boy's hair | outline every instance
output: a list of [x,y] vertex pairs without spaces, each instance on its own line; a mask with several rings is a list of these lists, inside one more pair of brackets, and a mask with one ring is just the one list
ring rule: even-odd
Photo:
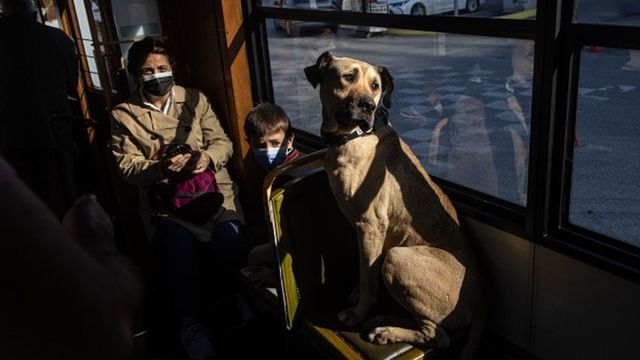
[[292,133],[289,119],[284,110],[278,105],[270,103],[261,103],[252,109],[247,116],[244,126],[245,132],[248,138],[254,140],[281,130],[285,132],[285,139],[289,139]]

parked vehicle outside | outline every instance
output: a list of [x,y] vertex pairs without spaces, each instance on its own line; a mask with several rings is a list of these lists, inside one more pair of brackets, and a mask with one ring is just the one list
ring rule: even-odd
[[[431,15],[452,12],[455,10],[455,5],[454,0],[388,0],[389,8],[390,13],[394,14],[417,15]],[[474,12],[478,10],[481,4],[485,3],[485,0],[458,0],[458,11]]]
[[503,11],[507,13],[512,12],[516,12],[523,11],[531,9],[535,9],[536,7],[537,0],[503,0],[502,4],[503,8]]
[[[301,31],[330,29],[334,32],[337,32],[338,26],[337,24],[324,22],[314,22],[284,19],[274,19],[274,25],[277,30],[283,29],[287,34],[289,36],[300,36]],[[298,9],[309,10],[318,10],[335,11],[336,7],[331,0],[274,0],[273,5],[280,8]]]

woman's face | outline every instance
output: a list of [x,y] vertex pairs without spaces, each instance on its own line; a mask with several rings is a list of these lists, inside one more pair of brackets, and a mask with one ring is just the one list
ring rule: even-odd
[[140,71],[140,76],[142,77],[164,72],[173,71],[167,56],[162,54],[153,54],[153,53],[148,56],[146,60],[142,65]]

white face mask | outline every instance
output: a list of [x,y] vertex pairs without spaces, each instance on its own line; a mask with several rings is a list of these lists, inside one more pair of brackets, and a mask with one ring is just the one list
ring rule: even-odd
[[256,161],[262,168],[266,170],[270,170],[283,163],[288,155],[293,151],[293,148],[286,148],[286,145],[278,148],[264,148],[252,149],[253,154]]

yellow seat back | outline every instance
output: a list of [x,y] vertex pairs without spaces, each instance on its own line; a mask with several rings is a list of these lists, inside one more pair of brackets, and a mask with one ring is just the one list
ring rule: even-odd
[[268,201],[278,259],[281,284],[281,297],[283,301],[286,326],[291,329],[299,314],[321,311],[337,311],[347,306],[345,302],[356,285],[358,270],[358,257],[355,231],[343,216],[334,199],[325,173],[320,167],[305,176],[294,177],[280,187],[272,190]]

